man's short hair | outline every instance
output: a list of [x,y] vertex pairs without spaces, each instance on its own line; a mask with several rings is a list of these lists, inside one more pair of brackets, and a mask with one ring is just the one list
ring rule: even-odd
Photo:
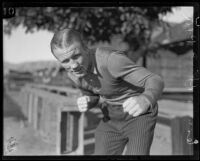
[[55,48],[65,49],[69,47],[71,45],[76,42],[80,43],[84,48],[85,46],[82,35],[81,34],[81,33],[73,29],[65,29],[55,32],[54,36],[53,37],[50,44],[51,45],[51,49],[52,53]]

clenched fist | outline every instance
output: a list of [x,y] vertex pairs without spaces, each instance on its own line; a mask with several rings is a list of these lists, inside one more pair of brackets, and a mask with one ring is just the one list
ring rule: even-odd
[[88,107],[89,103],[91,100],[89,96],[81,96],[83,97],[79,97],[77,100],[77,104],[80,112],[84,112],[88,110]]
[[136,117],[142,114],[146,113],[150,106],[150,102],[146,97],[141,95],[142,96],[132,97],[131,97],[124,102],[123,105],[124,112],[127,112],[134,117]]

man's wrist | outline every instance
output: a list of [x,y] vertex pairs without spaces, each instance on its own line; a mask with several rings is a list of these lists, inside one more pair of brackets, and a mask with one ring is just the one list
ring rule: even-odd
[[152,102],[149,100],[151,100],[150,96],[143,94],[141,95],[140,96],[144,99],[146,106],[147,104],[149,110],[150,109],[152,108]]

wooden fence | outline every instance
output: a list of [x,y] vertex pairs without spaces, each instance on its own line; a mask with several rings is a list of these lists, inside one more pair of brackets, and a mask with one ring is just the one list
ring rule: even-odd
[[[24,113],[28,118],[29,123],[48,141],[49,141],[56,146],[56,154],[61,155],[82,155],[86,154],[85,149],[89,144],[94,149],[94,130],[86,131],[85,128],[87,125],[87,117],[85,117],[85,113],[80,113],[76,105],[76,99],[81,95],[79,90],[68,88],[58,87],[54,86],[40,85],[31,84],[26,86],[21,90],[21,94],[23,95],[25,102],[22,109]],[[187,144],[188,126],[187,122],[192,120],[192,116],[172,116],[164,114],[159,110],[158,119],[158,123],[166,126],[170,127],[171,135],[171,141],[172,155],[193,155],[193,147],[191,144]],[[98,115],[101,115],[100,111],[96,110],[92,111]]]
[[69,97],[63,96],[54,92],[55,88],[50,86],[47,90],[47,86],[35,85],[30,85],[23,88],[21,92],[26,100],[27,100],[23,107],[23,111],[28,117],[28,122],[43,136],[50,142],[56,146],[56,154],[83,154],[84,120],[84,113],[80,113],[75,103],[76,99],[80,92],[65,88],[57,88],[57,91],[62,92],[64,91],[71,96]]

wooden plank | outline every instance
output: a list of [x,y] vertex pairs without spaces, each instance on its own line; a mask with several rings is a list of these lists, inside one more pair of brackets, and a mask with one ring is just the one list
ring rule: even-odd
[[78,135],[79,133],[78,138],[78,145],[79,145],[77,149],[77,153],[80,155],[83,155],[84,153],[84,125],[85,113],[81,113],[79,120],[79,131]]
[[61,144],[61,149],[60,147],[61,151],[60,152],[61,154],[65,152],[66,145],[65,142],[66,144],[67,132],[67,126],[66,128],[67,120],[67,113],[65,112],[61,112],[61,127],[60,125],[61,132],[61,136],[60,140]]
[[61,117],[61,112],[63,112],[59,109],[57,112],[59,113],[57,113],[58,117],[58,120],[57,125],[58,129],[56,139],[56,154],[59,155],[61,154],[61,127],[62,129],[61,124],[61,120],[62,122]]
[[54,90],[59,92],[57,93],[61,92],[65,92],[70,94],[79,95],[80,94],[80,90],[67,87],[63,87],[50,85],[35,84],[29,84],[30,87],[40,89],[42,88],[49,91]]
[[58,103],[59,107],[65,109],[67,111],[79,111],[79,110],[76,103],[77,98],[75,97],[71,97],[73,98],[69,97],[69,98],[65,96],[60,95],[51,93],[49,92],[38,89],[26,88],[27,89],[23,89],[28,92],[36,95],[40,97],[43,97],[44,99],[48,99],[52,101],[53,102],[54,102]]
[[73,125],[70,126],[73,126],[73,138],[72,136],[73,140],[73,148],[72,146],[73,151],[76,150],[77,150],[79,142],[78,138],[79,132],[79,121],[81,113],[79,112],[70,112],[70,113],[73,117]]
[[67,153],[73,151],[73,127],[74,129],[73,124],[73,118],[71,114],[69,113],[71,112],[67,112],[67,120],[66,127],[67,125],[66,134],[66,148],[65,148]]
[[189,126],[189,123],[191,119],[191,117],[187,116],[183,116],[185,117],[177,117],[172,120],[171,128],[172,138],[172,147],[173,155],[193,155],[193,144],[188,144],[187,142],[187,138]]
[[169,126],[171,126],[171,122],[174,117],[169,115],[161,114],[163,113],[158,113],[157,119],[157,123],[162,124]]
[[42,119],[41,121],[42,117],[43,103],[43,99],[40,97],[38,97],[37,106],[37,128],[40,132],[42,129]]
[[84,131],[84,134],[87,135],[94,134],[95,133],[95,129],[90,130]]
[[193,93],[193,88],[164,88],[163,93]]
[[34,95],[33,98],[33,126],[36,130],[37,128],[38,116],[37,112],[38,114],[38,99],[37,95]]
[[158,103],[158,107],[159,113],[164,113],[170,116],[188,116],[193,117],[193,103],[188,101],[188,102],[179,101],[171,100],[159,100]]
[[32,107],[33,95],[31,93],[27,92],[28,94],[28,122],[31,123],[32,121],[32,109],[33,105]]
[[95,138],[94,137],[89,139],[84,140],[84,146],[88,145],[89,144],[94,144],[95,142]]
[[79,155],[83,155],[84,145],[84,126],[83,120],[84,122],[84,114],[79,112],[71,112],[61,111],[61,136],[60,142],[61,148],[60,153],[63,155],[71,155],[75,154]]

